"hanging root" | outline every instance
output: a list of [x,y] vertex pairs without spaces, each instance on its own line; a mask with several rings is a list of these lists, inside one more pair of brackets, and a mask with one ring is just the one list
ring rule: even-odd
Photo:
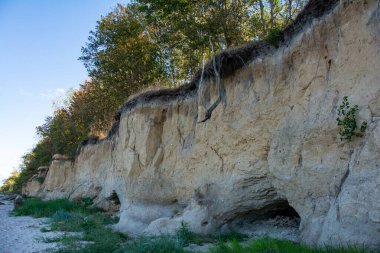
[[[213,43],[212,44],[211,37],[209,37],[210,46],[212,51],[212,61],[217,90],[218,96],[217,100],[208,108],[205,114],[205,118],[201,121],[200,122],[202,123],[208,120],[211,116],[214,109],[218,106],[222,99],[222,94],[221,79],[219,71],[217,69],[216,64],[216,60]],[[219,63],[219,70],[221,65],[221,60]],[[202,71],[202,75],[203,75],[203,69]],[[201,78],[202,81],[202,76]]]
[[202,70],[200,79],[199,83],[199,87],[202,87],[203,81],[204,72],[205,66],[205,56],[203,51],[202,54]]

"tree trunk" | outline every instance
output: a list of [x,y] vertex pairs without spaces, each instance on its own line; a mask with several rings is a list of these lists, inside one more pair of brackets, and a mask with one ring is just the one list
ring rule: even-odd
[[288,0],[288,20],[292,20],[292,8],[293,0]]
[[265,18],[264,16],[265,12],[264,5],[262,0],[259,0],[260,8],[261,21],[262,23],[264,36],[265,35],[267,34],[267,28]]
[[274,26],[274,6],[275,8],[274,4],[274,0],[269,0],[270,8],[270,27],[273,28]]

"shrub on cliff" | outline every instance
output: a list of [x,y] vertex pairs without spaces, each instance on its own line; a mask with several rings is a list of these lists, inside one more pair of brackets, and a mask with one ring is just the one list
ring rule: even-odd
[[353,105],[355,106],[351,107],[347,96],[343,97],[343,101],[338,110],[338,114],[337,123],[340,128],[339,133],[341,140],[351,140],[353,136],[362,137],[367,127],[367,122],[365,121],[362,122],[359,131],[358,129],[358,125],[356,117],[359,110],[359,109],[358,105]]

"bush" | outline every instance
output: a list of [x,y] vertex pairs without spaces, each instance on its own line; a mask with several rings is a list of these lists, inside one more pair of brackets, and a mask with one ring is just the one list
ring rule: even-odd
[[350,107],[350,106],[347,95],[343,99],[343,101],[338,110],[338,118],[336,119],[339,127],[340,127],[339,135],[341,140],[351,140],[353,136],[355,136],[362,137],[367,127],[367,123],[366,121],[362,122],[361,126],[359,131],[357,131],[358,126],[356,118],[357,114],[359,110],[358,105],[354,105],[354,107]]

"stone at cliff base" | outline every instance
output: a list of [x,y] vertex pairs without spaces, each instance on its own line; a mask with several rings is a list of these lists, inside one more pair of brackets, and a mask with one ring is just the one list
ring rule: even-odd
[[24,200],[22,197],[23,196],[17,195],[14,201],[14,204],[15,208],[19,207],[23,204]]

